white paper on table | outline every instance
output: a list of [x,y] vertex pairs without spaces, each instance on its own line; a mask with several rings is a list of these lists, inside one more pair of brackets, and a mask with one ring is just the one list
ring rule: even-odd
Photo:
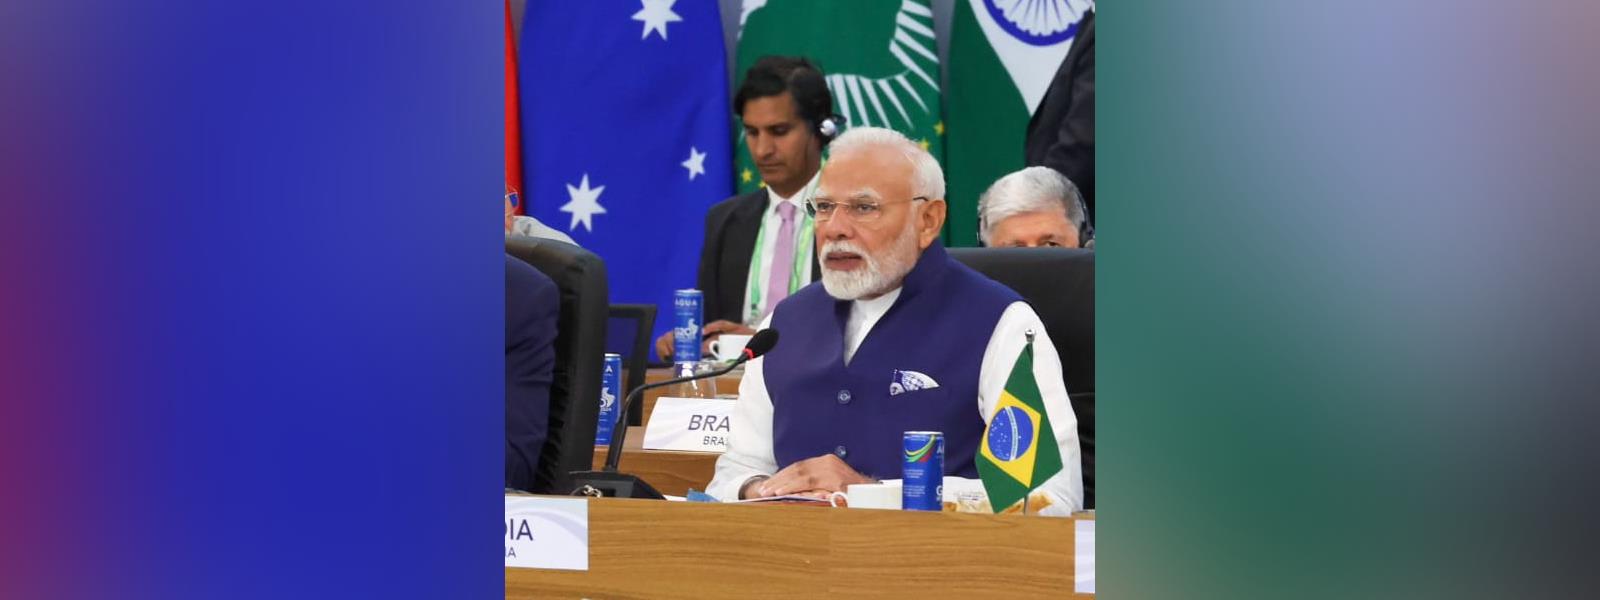
[[1088,594],[1095,594],[1094,560],[1095,552],[1095,521],[1088,519],[1076,520],[1074,569],[1075,577],[1075,593]]

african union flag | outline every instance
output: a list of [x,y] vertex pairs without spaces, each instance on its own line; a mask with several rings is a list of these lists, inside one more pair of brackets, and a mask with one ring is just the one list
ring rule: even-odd
[[997,513],[1013,505],[1062,469],[1062,459],[1033,371],[1033,354],[1031,340],[1015,363],[987,429],[976,462],[980,477],[989,497],[992,509]]

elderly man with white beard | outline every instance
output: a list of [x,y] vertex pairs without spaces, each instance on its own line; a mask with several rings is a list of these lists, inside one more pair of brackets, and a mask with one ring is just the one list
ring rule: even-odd
[[780,330],[783,340],[773,351],[747,364],[732,422],[728,450],[719,458],[708,493],[724,501],[798,494],[823,497],[848,485],[902,477],[902,434],[908,431],[939,431],[945,433],[945,476],[977,479],[976,455],[1011,371],[1034,331],[1034,371],[1064,468],[1041,486],[1049,501],[1044,514],[1067,514],[1082,507],[1083,497],[1076,420],[1070,407],[1058,357],[1036,312],[1012,290],[952,260],[936,240],[947,216],[942,169],[934,158],[905,136],[887,129],[858,126],[835,140],[812,203],[822,278],[782,301],[760,327]]

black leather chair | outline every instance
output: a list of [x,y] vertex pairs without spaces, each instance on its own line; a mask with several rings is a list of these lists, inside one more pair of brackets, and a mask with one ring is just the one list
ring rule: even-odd
[[[605,352],[620,354],[627,376],[620,391],[623,397],[632,390],[644,384],[652,347],[651,339],[657,308],[654,304],[612,304],[609,309],[608,336]],[[642,396],[635,400],[633,406],[629,408],[629,425],[642,425]]]
[[609,302],[605,265],[598,256],[575,245],[551,240],[509,235],[505,241],[505,252],[534,266],[554,281],[560,290],[561,300],[555,351],[555,370],[550,399],[549,431],[535,474],[533,493],[567,494],[571,489],[570,472],[592,470]]
[[955,259],[1018,292],[1038,313],[1060,357],[1071,404],[1078,422],[1086,508],[1094,508],[1094,394],[1095,388],[1094,353],[1094,254],[1093,250],[1042,248],[953,248],[948,251]]

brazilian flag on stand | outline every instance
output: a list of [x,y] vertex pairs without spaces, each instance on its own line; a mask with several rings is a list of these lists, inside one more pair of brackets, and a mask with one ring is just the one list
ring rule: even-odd
[[1033,371],[1033,350],[1031,339],[1013,367],[993,416],[989,421],[976,462],[980,478],[985,488],[993,510],[997,513],[1015,504],[1062,469],[1062,458]]

